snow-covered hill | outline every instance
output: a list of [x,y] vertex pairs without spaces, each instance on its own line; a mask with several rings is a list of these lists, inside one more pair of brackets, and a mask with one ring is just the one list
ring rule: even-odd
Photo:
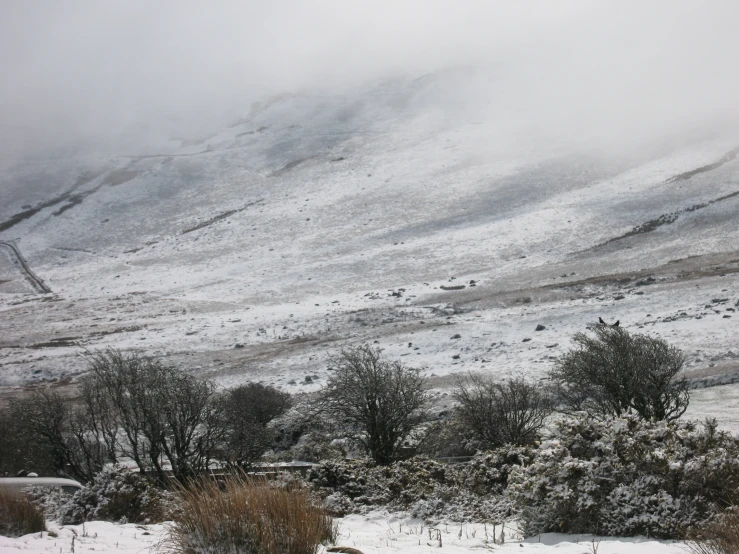
[[739,136],[706,129],[690,139],[666,137],[643,146],[605,153],[596,136],[577,138],[537,124],[489,72],[457,69],[414,78],[390,80],[332,95],[305,92],[266,98],[245,108],[243,117],[202,136],[186,136],[112,155],[86,153],[1,162],[0,240],[17,245],[29,268],[52,292],[44,294],[27,278],[10,248],[0,246],[0,386],[3,390],[48,381],[68,385],[84,368],[79,351],[110,346],[168,355],[173,363],[228,384],[255,379],[291,390],[313,390],[325,380],[325,356],[343,345],[377,341],[391,356],[425,368],[435,386],[446,388],[454,372],[526,373],[538,378],[568,345],[568,337],[601,318],[664,338],[686,350],[692,376],[739,372],[739,224]]

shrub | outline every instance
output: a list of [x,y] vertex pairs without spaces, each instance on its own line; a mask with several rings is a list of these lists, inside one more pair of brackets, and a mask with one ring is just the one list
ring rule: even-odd
[[181,509],[169,530],[168,542],[175,552],[187,553],[230,554],[237,552],[252,554],[315,554],[322,543],[335,541],[337,530],[331,518],[323,508],[317,506],[312,502],[307,490],[293,486],[281,487],[271,485],[267,482],[248,479],[241,473],[227,479],[221,486],[213,480],[205,478],[193,482],[189,488],[180,488]]
[[28,498],[38,507],[43,511],[46,520],[57,521],[61,516],[62,511],[71,499],[70,494],[58,489],[39,486],[29,486],[23,491]]
[[326,460],[312,467],[309,471],[307,477],[308,482],[315,488],[319,490],[325,490],[327,494],[338,493],[352,499],[367,495],[371,488],[371,471],[374,466],[373,462],[366,460],[336,460]]
[[320,462],[326,460],[339,460],[343,459],[347,456],[348,450],[346,443],[346,439],[336,439],[326,435],[319,430],[312,430],[302,435],[297,444],[283,454],[286,461],[299,460],[310,462]]
[[357,441],[378,464],[388,464],[392,461],[399,446],[426,417],[423,409],[428,397],[424,390],[424,382],[419,370],[407,367],[398,362],[388,362],[382,358],[381,351],[365,344],[354,348],[343,349],[329,361],[329,369],[334,373],[321,393],[320,405],[324,413],[349,427]]
[[454,475],[453,479],[460,488],[482,496],[493,492],[502,495],[507,486],[510,474],[514,468],[526,465],[533,459],[533,449],[529,447],[506,446],[490,451],[481,453],[471,459],[469,463],[451,466]]
[[692,540],[688,542],[688,546],[691,552],[695,554],[735,554],[739,553],[739,509],[732,507],[710,524],[700,530],[696,531],[695,535]]
[[346,436],[346,429],[330,418],[317,407],[315,401],[309,399],[304,395],[291,397],[292,405],[290,409],[270,422],[269,427],[273,430],[275,439],[273,443],[275,450],[270,459],[281,459],[285,461],[298,460],[313,462],[318,462],[329,459],[344,459],[352,443]]
[[256,462],[274,442],[275,432],[267,426],[271,421],[285,413],[290,408],[291,396],[274,388],[257,383],[250,383],[225,391],[219,409],[224,433],[223,440],[223,453],[226,460],[233,465],[244,467]]
[[46,529],[44,515],[41,509],[36,506],[28,497],[21,493],[0,486],[0,535],[9,536],[19,536],[42,531]]
[[254,422],[264,426],[277,417],[285,413],[291,407],[291,396],[287,393],[278,390],[273,387],[257,383],[248,383],[226,391],[225,409],[230,417],[239,421]]
[[408,509],[414,502],[430,497],[438,486],[446,483],[446,465],[423,457],[415,457],[408,460],[399,461],[387,466],[376,466],[374,462],[369,460],[328,460],[311,468],[307,479],[322,496],[332,496],[333,502],[352,507],[349,512],[361,511],[361,507],[372,507],[381,506],[393,509]]
[[478,521],[499,522],[511,514],[511,504],[503,494],[512,467],[532,458],[530,449],[510,447],[478,455],[468,464],[448,465],[421,457],[416,457],[386,466],[375,466],[373,462],[357,460],[342,461],[330,460],[314,466],[306,478],[321,497],[325,498],[327,508],[337,515],[361,512],[381,506],[391,510],[408,510],[416,517],[431,519],[439,517],[461,521],[473,519]]
[[644,421],[634,415],[607,421],[594,420],[583,413],[576,417],[563,419],[554,425],[551,436],[538,447],[531,464],[513,468],[509,477],[508,492],[521,511],[524,532],[529,535],[545,532],[590,533],[604,535],[644,535],[665,538],[683,538],[694,528],[706,525],[716,515],[716,506],[734,504],[739,498],[739,446],[736,439],[727,434],[718,432],[714,420],[702,425],[691,422]]
[[566,353],[558,360],[549,375],[556,387],[563,411],[570,413],[584,411],[599,417],[619,417],[628,413],[635,413],[645,419],[674,420],[681,416],[687,408],[689,401],[688,381],[677,377],[684,364],[684,358],[680,350],[670,346],[663,340],[639,334],[631,334],[623,328],[600,325],[594,329],[595,338],[579,332],[573,336],[575,348]]
[[78,524],[84,521],[101,520],[117,522],[150,523],[163,521],[171,508],[171,501],[167,493],[160,490],[147,478],[139,473],[126,471],[119,468],[109,468],[97,474],[91,482],[77,492],[60,510],[60,523],[65,524]]
[[553,410],[553,404],[549,394],[521,378],[514,378],[498,382],[476,375],[470,375],[465,379],[459,379],[453,395],[458,404],[455,410],[455,415],[460,421],[463,427],[472,431],[484,449],[496,448],[505,444],[525,445],[533,443]]
[[458,417],[450,417],[445,413],[443,417],[430,423],[426,428],[416,448],[416,452],[420,455],[424,455],[434,458],[470,457],[484,449],[476,433],[463,424]]

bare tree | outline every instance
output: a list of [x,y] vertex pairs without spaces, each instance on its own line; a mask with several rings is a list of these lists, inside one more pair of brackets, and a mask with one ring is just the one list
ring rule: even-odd
[[554,411],[550,395],[541,388],[529,383],[522,378],[512,378],[499,382],[477,375],[470,375],[459,379],[453,395],[458,404],[454,413],[464,426],[473,432],[483,447],[492,448],[506,444],[524,445],[532,443],[537,437],[547,418]]
[[320,406],[326,414],[347,425],[355,434],[353,438],[363,447],[378,464],[385,465],[391,462],[397,449],[405,438],[426,418],[424,407],[427,401],[427,395],[424,391],[424,382],[419,370],[404,366],[399,362],[390,362],[382,359],[381,351],[365,344],[357,347],[343,349],[329,361],[329,369],[334,373],[320,394]]
[[[166,476],[163,464],[166,459],[176,478],[182,480],[193,476],[208,466],[219,440],[220,421],[215,412],[218,397],[213,383],[206,380],[199,380],[159,361],[132,353],[126,354],[112,349],[107,351],[86,354],[90,370],[88,385],[92,390],[101,391],[115,415],[115,420],[120,426],[122,436],[115,439],[123,454],[132,457],[142,472],[153,471],[160,483],[166,483]],[[109,433],[101,433],[104,438]]]
[[[170,466],[175,478],[182,481],[195,476],[208,468],[216,454],[224,454],[228,460],[243,466],[260,457],[272,442],[272,435],[266,424],[289,408],[290,396],[273,388],[257,384],[251,384],[218,394],[212,381],[198,379],[154,359],[110,349],[105,351],[85,353],[90,372],[80,380],[81,399],[73,402],[54,391],[43,390],[13,401],[10,409],[0,412],[1,420],[13,421],[13,427],[0,434],[0,446],[14,452],[35,453],[34,457],[48,461],[55,472],[69,470],[79,479],[89,481],[108,462],[116,462],[119,455],[132,458],[142,473],[150,473],[164,486],[167,482],[166,465]],[[0,454],[0,470],[16,466],[5,459],[6,452]]]
[[557,389],[559,400],[564,411],[585,411],[596,416],[620,416],[626,413],[633,412],[646,419],[673,420],[681,416],[688,407],[689,399],[688,381],[678,375],[684,366],[684,358],[681,351],[662,340],[639,334],[631,334],[622,327],[610,327],[600,325],[594,331],[594,338],[581,332],[573,336],[575,347],[560,358],[549,375]]
[[182,373],[171,367],[163,366],[160,376],[163,380],[155,396],[160,407],[161,427],[161,449],[170,463],[175,477],[179,479],[190,478],[206,469],[215,447],[214,443],[209,444],[202,440],[210,434],[206,428],[208,424],[217,422],[209,416],[215,392],[215,384],[209,381],[197,379],[193,376]]
[[12,401],[11,412],[13,419],[26,434],[28,443],[41,442],[52,456],[54,472],[61,473],[68,470],[77,478],[83,481],[90,481],[110,457],[104,442],[98,442],[90,417],[85,405],[76,405],[54,391],[42,390]]
[[54,464],[53,454],[45,440],[41,439],[30,432],[17,417],[14,417],[10,406],[0,407],[0,476],[11,476],[23,471],[34,471],[40,474],[54,475],[57,470]]
[[45,444],[51,456],[54,469],[57,473],[64,471],[65,467],[70,462],[70,453],[69,446],[65,438],[65,424],[70,416],[68,403],[57,394],[59,393],[42,390],[32,394],[12,400],[10,406],[11,417],[29,436],[29,441],[39,441]]
[[91,479],[105,462],[117,463],[117,454],[119,447],[120,423],[118,415],[105,391],[98,381],[86,375],[80,381],[81,403],[73,409],[69,422],[70,433],[74,436]]

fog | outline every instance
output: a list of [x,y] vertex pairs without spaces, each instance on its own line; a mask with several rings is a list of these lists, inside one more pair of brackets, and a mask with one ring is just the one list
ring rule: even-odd
[[516,110],[539,140],[595,140],[605,149],[620,149],[673,137],[737,128],[739,88],[739,5],[730,1],[594,2],[590,1],[396,0],[351,1],[341,0],[204,1],[176,0],[105,2],[74,0],[5,0],[0,5],[0,156],[42,155],[51,150],[78,145],[114,153],[137,143],[155,143],[172,135],[216,128],[247,112],[252,102],[272,93],[304,91],[329,94],[354,94],[381,79],[418,76],[457,66],[477,67],[495,77],[494,86],[461,83],[457,96],[488,106],[504,104]]

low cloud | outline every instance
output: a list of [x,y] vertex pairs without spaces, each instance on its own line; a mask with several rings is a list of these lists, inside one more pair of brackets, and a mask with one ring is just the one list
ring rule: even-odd
[[592,139],[614,148],[722,127],[734,128],[739,118],[738,34],[739,6],[727,1],[592,2],[583,0],[505,2],[485,0],[376,0],[368,3],[337,0],[214,1],[96,2],[91,0],[43,1],[8,0],[0,5],[0,126],[0,155],[26,155],[83,143],[112,152],[138,141],[157,141],[184,129],[215,127],[248,110],[251,102],[268,93],[308,90],[355,90],[383,78],[420,75],[459,65],[478,67],[497,78],[488,86],[460,84],[459,96],[479,102],[485,117],[497,117],[496,112],[482,107],[503,105],[516,111],[543,140]]

